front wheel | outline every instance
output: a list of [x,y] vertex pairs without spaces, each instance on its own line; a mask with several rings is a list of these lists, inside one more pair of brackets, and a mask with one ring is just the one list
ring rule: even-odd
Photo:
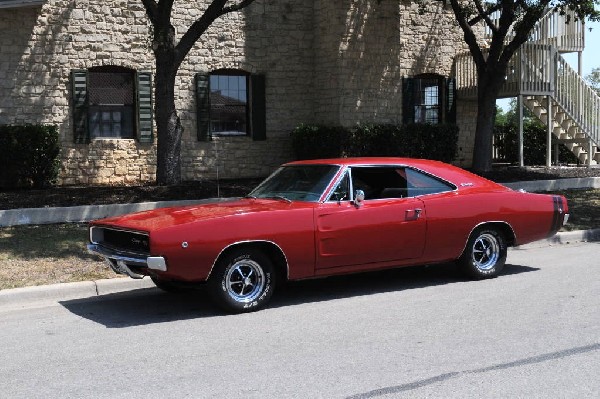
[[458,261],[460,267],[467,275],[473,278],[480,279],[496,277],[500,273],[504,266],[506,260],[507,252],[506,242],[504,237],[501,232],[493,228],[482,228],[473,232],[467,243],[467,246]]
[[271,297],[275,286],[276,278],[273,264],[270,258],[261,251],[251,248],[240,248],[227,253],[218,261],[208,282],[209,293],[218,306],[235,313],[239,313],[255,311],[265,306]]

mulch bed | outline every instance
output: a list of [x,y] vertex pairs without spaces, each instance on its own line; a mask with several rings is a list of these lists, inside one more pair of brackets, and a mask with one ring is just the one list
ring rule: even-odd
[[[0,210],[27,208],[60,207],[82,205],[96,205],[122,203],[132,203],[177,200],[189,200],[222,197],[233,197],[242,196],[248,193],[259,184],[262,179],[237,179],[233,180],[221,180],[217,186],[217,181],[209,180],[187,182],[174,186],[158,186],[154,185],[132,186],[62,186],[43,189],[0,190]],[[532,168],[504,167],[495,169],[491,172],[484,174],[485,177],[498,182],[507,182],[582,177],[600,177],[600,168],[572,167]]]

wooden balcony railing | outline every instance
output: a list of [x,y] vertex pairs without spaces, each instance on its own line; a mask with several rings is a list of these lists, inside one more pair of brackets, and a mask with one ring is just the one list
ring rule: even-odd
[[[568,11],[563,15],[550,9],[548,9],[543,17],[537,23],[530,34],[528,42],[531,43],[553,45],[560,53],[567,52],[574,52],[583,51],[585,44],[584,25],[584,21],[577,19],[573,11]],[[492,20],[497,27],[501,13],[497,12],[491,15]],[[486,39],[491,40],[492,33],[487,24],[484,28]],[[514,36],[514,31],[510,30],[505,41],[510,41]]]

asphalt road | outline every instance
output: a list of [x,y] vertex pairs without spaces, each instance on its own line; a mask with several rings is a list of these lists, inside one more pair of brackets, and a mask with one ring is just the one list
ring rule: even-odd
[[294,283],[275,296],[271,307],[255,314],[223,315],[206,302],[205,294],[169,295],[152,288],[19,310],[0,308],[0,398],[288,398],[506,397],[547,398],[596,398],[600,396],[600,242],[511,250],[504,276],[488,281],[467,281],[457,277],[451,264]]

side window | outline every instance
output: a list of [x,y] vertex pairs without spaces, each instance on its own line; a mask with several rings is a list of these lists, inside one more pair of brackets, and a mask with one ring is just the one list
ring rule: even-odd
[[365,200],[392,198],[397,198],[414,197],[422,195],[451,191],[455,188],[451,185],[436,178],[410,168],[389,166],[391,167],[358,167],[352,168],[352,186],[354,190],[363,190],[365,194]]
[[341,179],[333,191],[330,195],[328,201],[337,201],[350,200],[350,188],[348,172],[345,172],[344,176]]
[[426,174],[407,168],[405,170],[407,181],[407,186],[408,196],[412,197],[421,195],[432,194],[450,191],[454,189],[451,185]]
[[356,167],[352,169],[352,185],[354,190],[362,190],[365,194],[365,200],[387,198],[401,198],[407,196],[407,182],[403,167]]

